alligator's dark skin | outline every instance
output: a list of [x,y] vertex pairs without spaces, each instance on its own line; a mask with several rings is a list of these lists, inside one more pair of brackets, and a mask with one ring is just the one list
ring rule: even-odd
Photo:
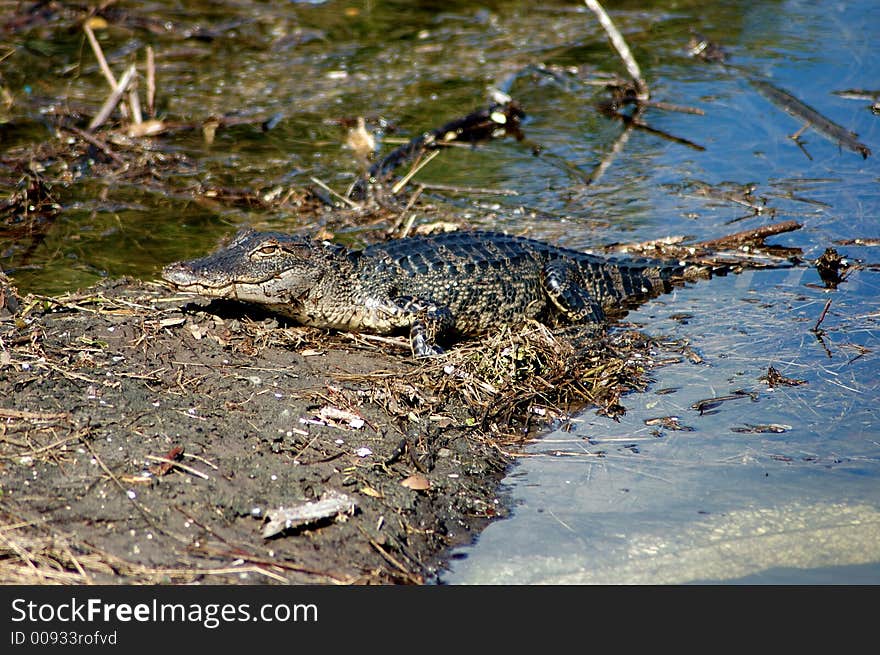
[[258,304],[307,326],[385,334],[408,330],[413,353],[418,357],[442,353],[436,341],[484,333],[497,326],[527,319],[603,324],[607,313],[670,290],[673,280],[683,272],[683,266],[650,260],[611,259],[553,246],[539,241],[492,232],[457,232],[392,240],[355,251],[336,244],[291,235],[247,231],[239,234],[228,246],[205,258],[169,265],[162,276],[180,289],[211,297],[232,299]]

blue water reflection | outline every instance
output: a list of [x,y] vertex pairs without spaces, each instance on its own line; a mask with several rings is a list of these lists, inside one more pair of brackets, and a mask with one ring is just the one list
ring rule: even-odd
[[[554,432],[534,444],[506,481],[515,505],[512,517],[489,526],[475,546],[460,550],[444,583],[680,583],[701,581],[815,583],[880,581],[880,270],[867,268],[857,271],[836,291],[825,290],[814,270],[762,271],[704,282],[647,305],[629,317],[651,334],[685,339],[703,363],[682,362],[657,370],[650,391],[625,397],[628,413],[618,422],[585,412],[571,432]],[[797,219],[805,228],[775,240],[800,247],[813,259],[838,239],[879,237],[880,120],[866,108],[870,101],[844,98],[831,92],[851,88],[876,89],[880,68],[872,45],[880,30],[880,7],[875,3],[790,2],[748,4],[742,36],[728,46],[740,71],[765,77],[860,136],[875,152],[866,160],[809,130],[803,134],[805,152],[787,137],[801,126],[749,87],[743,73],[674,61],[653,67],[654,87],[677,102],[704,107],[707,116],[700,121],[665,116],[657,124],[708,146],[705,154],[678,147],[651,149],[644,139],[634,138],[603,180],[608,206],[637,186],[642,200],[628,225],[631,241],[675,233],[707,237],[771,221],[759,215],[734,228],[728,223],[749,211],[681,191],[683,182],[752,184],[776,211],[773,217]],[[753,394],[701,414],[692,404],[738,390]],[[837,245],[845,256],[875,263],[880,261],[880,246]],[[771,388],[760,380],[770,366],[807,384]],[[652,419],[675,415],[688,430],[658,428]],[[832,300],[820,340],[812,331],[828,299]],[[779,431],[749,431],[752,427],[770,425]],[[686,322],[671,316],[688,313]],[[626,178],[637,169],[638,181]]]

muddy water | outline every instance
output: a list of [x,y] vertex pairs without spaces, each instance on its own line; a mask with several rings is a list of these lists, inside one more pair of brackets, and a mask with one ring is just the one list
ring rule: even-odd
[[[703,151],[641,131],[620,142],[621,126],[593,110],[602,93],[591,81],[622,69],[595,20],[577,2],[445,2],[144,3],[113,16],[97,35],[117,76],[151,44],[157,61],[157,112],[163,119],[200,123],[211,116],[235,116],[245,123],[221,130],[209,145],[198,130],[177,130],[151,141],[174,165],[156,172],[162,183],[90,175],[87,161],[72,170],[64,162],[34,158],[61,209],[37,230],[0,232],[0,265],[25,292],[56,293],[124,274],[149,279],[167,262],[204,253],[241,223],[284,230],[319,228],[287,205],[248,206],[220,200],[211,188],[276,193],[305,187],[314,177],[343,192],[361,168],[338,121],[366,115],[370,126],[385,125],[383,148],[485,104],[489,87],[503,87],[527,111],[526,136],[543,147],[538,158],[527,144],[501,139],[475,149],[450,149],[418,175],[421,181],[501,190],[497,195],[460,193],[433,196],[475,227],[508,229],[578,248],[682,234],[702,239],[791,218],[805,227],[775,240],[815,258],[838,239],[878,238],[878,157],[863,158],[808,129],[797,144],[789,138],[801,125],[762,96],[747,79],[758,77],[790,91],[880,153],[880,120],[867,108],[871,101],[832,94],[850,88],[876,89],[880,66],[873,51],[880,14],[875,2],[608,2],[608,9],[628,39],[656,100],[700,108],[704,115],[650,109],[645,118],[652,126],[703,146]],[[514,518],[493,524],[475,547],[463,552],[445,581],[539,582],[731,580],[772,571],[792,571],[795,582],[836,566],[876,580],[878,485],[878,337],[880,272],[857,270],[837,291],[825,291],[814,271],[800,269],[713,280],[650,304],[631,317],[649,333],[687,340],[704,361],[664,367],[649,393],[627,397],[628,414],[617,424],[585,413],[570,432],[549,434],[510,476]],[[11,100],[0,103],[0,139],[3,155],[56,137],[49,115],[54,109],[89,117],[109,92],[72,14],[7,24],[0,53],[0,85]],[[726,46],[730,65],[706,64],[686,54],[691,28]],[[754,395],[701,414],[690,407],[694,402],[742,388]],[[705,194],[704,185],[723,192],[754,186],[752,198],[761,211]],[[770,390],[759,379],[770,365],[808,384]],[[517,73],[537,63],[581,69],[573,78]],[[875,246],[838,245],[844,255],[872,263],[880,259]],[[3,196],[13,191],[21,173],[4,163],[0,175]],[[674,414],[689,430],[660,429],[644,421]],[[810,332],[828,299],[832,299],[821,342]],[[591,185],[583,181],[604,160],[608,169]],[[772,423],[782,432],[736,432]],[[6,2],[0,14],[20,16],[18,4]]]
[[[620,133],[620,124],[600,117],[593,107],[604,94],[589,82],[621,70],[597,24],[578,3],[553,1],[534,8],[533,3],[325,2],[146,3],[109,8],[106,28],[95,33],[116,77],[133,62],[144,75],[147,45],[156,53],[156,117],[196,125],[218,115],[246,122],[218,131],[212,144],[205,143],[200,129],[172,131],[146,142],[166,159],[149,176],[97,175],[89,156],[73,162],[24,151],[60,137],[51,115],[62,114],[84,128],[110,91],[79,25],[84,17],[74,12],[28,12],[12,1],[0,5],[6,32],[0,59],[0,145],[24,169],[33,160],[61,210],[34,230],[0,230],[0,263],[24,291],[55,293],[123,274],[152,278],[164,263],[204,252],[241,222],[282,229],[317,228],[288,205],[250,206],[220,199],[227,192],[250,191],[266,198],[309,185],[314,177],[343,192],[363,167],[344,143],[346,130],[338,122],[365,116],[384,152],[395,146],[385,139],[406,139],[486,104],[489,87],[505,87],[529,114],[527,136],[544,148],[545,157],[535,158],[530,147],[509,139],[474,150],[451,149],[419,175],[421,181],[501,190],[519,195],[447,196],[472,225],[523,231],[578,247],[601,243],[637,229],[655,212],[644,183],[654,174],[657,154],[677,149],[661,139],[640,138],[598,184],[587,190],[581,179],[605,157]],[[738,8],[721,3],[697,22],[687,9],[704,3],[622,3],[615,14],[661,96],[667,74],[712,80],[719,72],[693,64],[683,53],[691,25],[738,33],[745,18]],[[538,63],[583,67],[575,81],[563,85],[545,76],[516,73]],[[10,162],[0,172],[0,190],[5,198],[19,188],[22,172]],[[652,118],[687,135],[702,122],[674,114]],[[708,234],[715,226],[698,223]]]

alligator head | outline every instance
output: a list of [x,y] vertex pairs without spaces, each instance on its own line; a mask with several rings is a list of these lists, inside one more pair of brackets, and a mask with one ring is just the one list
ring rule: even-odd
[[169,265],[162,271],[162,277],[180,290],[216,298],[224,298],[274,306],[293,305],[312,289],[326,272],[338,268],[338,264],[327,261],[341,247],[326,243],[315,242],[307,238],[272,232],[257,232],[247,230],[239,232],[230,244],[203,258]]

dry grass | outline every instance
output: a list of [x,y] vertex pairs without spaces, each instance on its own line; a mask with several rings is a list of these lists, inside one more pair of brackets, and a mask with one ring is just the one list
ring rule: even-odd
[[[410,421],[427,421],[439,424],[457,418],[476,428],[481,435],[503,443],[520,442],[537,428],[566,419],[569,413],[591,406],[612,415],[620,411],[620,394],[643,387],[645,370],[652,365],[650,354],[652,341],[637,332],[598,333],[585,327],[553,329],[541,323],[530,322],[519,326],[505,327],[481,339],[460,344],[442,356],[420,361],[405,371],[389,371],[346,377],[348,381],[372,387],[375,401],[382,403],[389,416],[407,417]],[[461,404],[470,412],[468,417],[446,417],[444,412]]]
[[205,568],[190,567],[178,568],[153,568],[128,561],[76,539],[55,533],[49,526],[39,520],[22,520],[0,504],[0,585],[79,585],[117,583],[122,579],[128,584],[183,584],[208,580],[216,582],[232,581],[244,574],[255,576],[257,580],[287,582],[279,568],[260,565]]

